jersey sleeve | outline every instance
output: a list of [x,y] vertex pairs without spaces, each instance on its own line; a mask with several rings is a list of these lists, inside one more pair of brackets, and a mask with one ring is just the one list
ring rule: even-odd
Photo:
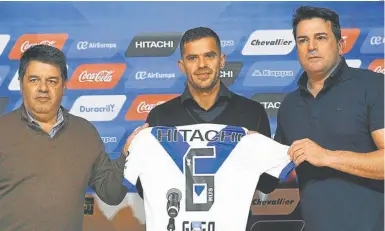
[[291,172],[295,170],[295,165],[290,159],[288,152],[289,146],[281,144],[270,138],[258,133],[254,133],[246,136],[242,140],[249,151],[248,150],[248,155],[253,157],[249,160],[257,164],[261,168],[260,171],[265,172],[285,182],[290,176]]
[[143,167],[143,156],[145,151],[144,148],[146,147],[143,143],[144,138],[143,129],[142,131],[138,133],[131,143],[128,150],[129,154],[126,159],[125,167],[124,172],[124,176],[131,184],[135,185],[140,174],[140,172]]

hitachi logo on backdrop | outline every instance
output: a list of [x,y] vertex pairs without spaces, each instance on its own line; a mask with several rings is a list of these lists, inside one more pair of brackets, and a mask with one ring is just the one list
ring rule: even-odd
[[222,69],[220,72],[220,78],[233,78],[234,76],[234,72],[231,70],[223,71]]
[[268,41],[260,41],[258,38],[257,40],[253,40],[251,41],[251,45],[258,46],[275,46],[286,45],[284,46],[290,45],[293,41],[281,39],[279,39]]
[[174,44],[174,42],[172,41],[136,41],[135,44],[135,48],[173,48]]
[[115,104],[110,104],[108,105],[107,105],[103,107],[94,107],[80,106],[80,110],[78,111],[83,112],[93,112],[97,113],[102,112],[114,112]]
[[159,105],[165,102],[166,101],[159,101],[158,103],[154,104],[149,104],[144,101],[142,101],[137,107],[137,113],[149,113],[152,109],[158,105]]
[[79,76],[79,82],[111,82],[112,80],[112,74],[116,71],[108,70],[102,70],[96,73],[94,72],[89,72],[86,70],[87,71],[83,71]]
[[169,79],[174,78],[176,77],[175,73],[163,73],[155,72],[138,71],[135,75],[135,79],[139,80],[150,79]]
[[271,109],[271,108],[275,109],[279,109],[281,102],[261,102],[259,103],[263,104],[265,109]]

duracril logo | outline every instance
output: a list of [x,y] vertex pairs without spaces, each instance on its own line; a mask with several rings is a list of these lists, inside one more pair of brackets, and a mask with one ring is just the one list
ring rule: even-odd
[[256,94],[251,97],[251,99],[260,103],[263,105],[267,113],[268,117],[277,117],[278,111],[278,110],[280,107],[281,103],[286,95],[287,94],[268,93],[264,93],[266,94]]
[[353,47],[356,42],[358,37],[360,33],[360,29],[356,28],[344,28],[346,29],[341,29],[341,35],[343,40],[344,38],[345,44],[345,48],[343,52],[345,54],[347,54]]
[[384,59],[378,59],[374,60],[369,66],[368,69],[381,74],[385,74],[385,68]]
[[362,54],[383,54],[384,52],[385,37],[384,36],[384,28],[378,28],[371,30],[365,40],[360,50]]
[[257,61],[252,65],[243,81],[243,85],[249,87],[254,87],[258,86],[265,87],[267,86],[272,87],[281,87],[288,86],[295,81],[298,74],[301,69],[301,67],[298,61],[272,61],[268,62],[264,61]]
[[10,35],[6,34],[0,34],[0,57],[3,52],[10,39]]
[[149,112],[155,107],[180,95],[176,94],[160,94],[158,95],[140,95],[135,98],[131,104],[131,106],[127,112],[125,116],[126,121],[127,120],[146,120],[147,117]]
[[108,64],[84,64],[77,67],[68,83],[67,87],[70,89],[110,89],[114,88],[121,78],[126,68],[126,65],[122,63],[112,63]]
[[297,206],[299,202],[299,191],[296,187],[291,189],[277,189],[272,192],[265,198],[260,198],[258,191],[256,191],[252,200],[251,211],[253,215],[287,215],[293,212]]
[[114,120],[120,111],[123,105],[126,100],[126,95],[90,95],[88,96],[82,96],[77,99],[73,105],[70,111],[71,114],[81,117],[90,121],[110,121]]
[[295,45],[294,37],[291,30],[257,30],[252,33],[248,39],[242,51],[242,55],[286,55],[290,53],[293,49]]
[[137,35],[133,38],[126,51],[125,54],[126,57],[152,57],[169,56],[173,54],[178,46],[180,41],[183,34],[181,33],[150,33],[146,34],[141,34]]
[[9,59],[13,60],[17,60],[20,59],[22,53],[23,53],[28,49],[33,46],[41,44],[52,46],[57,48],[61,50],[63,47],[69,35],[65,34],[24,34],[16,41],[9,55]]

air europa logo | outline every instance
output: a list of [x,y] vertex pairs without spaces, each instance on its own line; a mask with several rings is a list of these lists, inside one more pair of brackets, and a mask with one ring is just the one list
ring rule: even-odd
[[41,44],[52,46],[57,48],[61,50],[63,47],[69,35],[65,34],[24,34],[16,41],[9,55],[9,59],[13,60],[17,60],[20,59],[22,53],[23,53],[28,49],[33,46]]
[[180,95],[176,94],[164,94],[162,95],[141,95],[137,96],[131,104],[131,106],[125,116],[126,120],[146,120],[148,114],[154,107],[174,98]]
[[343,52],[343,54],[345,54],[349,52],[353,47],[356,42],[357,39],[360,33],[360,29],[356,28],[344,28],[346,29],[341,29],[341,35],[343,40],[344,38],[345,44],[345,48]]
[[384,59],[378,59],[374,60],[369,66],[368,69],[378,73],[385,74],[385,68]]
[[122,63],[113,63],[109,64],[85,64],[78,66],[72,75],[67,87],[70,89],[110,89],[114,88],[121,78],[126,68],[126,65]]

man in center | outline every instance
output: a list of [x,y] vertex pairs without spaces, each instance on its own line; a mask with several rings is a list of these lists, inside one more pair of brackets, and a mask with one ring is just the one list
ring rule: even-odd
[[[146,124],[141,128],[159,126],[178,126],[205,123],[222,124],[227,125],[244,127],[250,131],[255,131],[269,137],[271,136],[270,126],[267,114],[264,108],[260,103],[236,94],[230,91],[220,80],[220,70],[224,68],[226,56],[221,53],[220,39],[214,31],[208,28],[202,27],[198,27],[186,31],[180,42],[180,47],[181,59],[177,61],[180,69],[187,77],[187,85],[182,95],[155,107],[149,114],[147,118]],[[269,192],[275,186],[266,184],[273,181],[267,180],[265,181],[261,180],[257,188],[264,192]],[[143,199],[143,190],[139,179],[135,185],[139,194]],[[127,139],[125,151],[127,149],[132,139],[141,129],[138,129]],[[267,174],[263,174],[260,179],[271,177]]]

